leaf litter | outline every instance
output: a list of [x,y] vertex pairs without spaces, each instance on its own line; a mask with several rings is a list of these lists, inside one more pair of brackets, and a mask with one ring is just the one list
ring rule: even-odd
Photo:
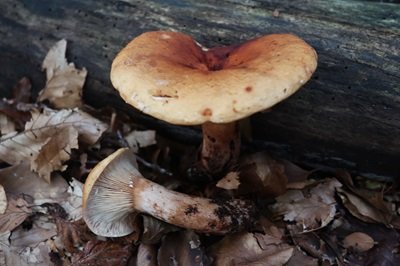
[[[332,173],[320,173],[315,169],[304,169],[291,162],[272,157],[265,152],[248,153],[243,155],[238,164],[219,181],[211,181],[207,184],[196,184],[188,180],[181,170],[189,168],[189,159],[196,147],[183,143],[176,143],[141,125],[125,115],[112,109],[94,110],[84,104],[81,95],[87,72],[85,68],[78,69],[64,57],[68,43],[62,39],[51,48],[42,65],[48,81],[35,102],[32,98],[32,85],[27,77],[19,80],[13,89],[12,99],[2,99],[0,103],[0,159],[1,163],[0,174],[0,265],[290,265],[400,265],[399,223],[400,195],[393,184],[365,182],[365,178],[353,176],[343,170]],[[140,169],[144,176],[169,188],[200,196],[217,197],[243,197],[256,201],[260,217],[254,228],[232,234],[216,236],[198,233],[171,225],[146,215],[138,215],[134,222],[135,230],[131,235],[119,238],[100,238],[91,232],[81,218],[83,183],[91,169],[101,160],[120,147],[129,147],[137,154]]]

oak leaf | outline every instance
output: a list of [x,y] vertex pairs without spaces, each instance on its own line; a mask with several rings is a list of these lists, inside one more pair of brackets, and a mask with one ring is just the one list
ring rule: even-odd
[[82,89],[87,75],[87,71],[84,67],[82,70],[76,69],[74,63],[68,63],[65,57],[67,42],[63,39],[56,43],[50,50],[43,61],[42,68],[46,70],[47,81],[44,89],[40,93],[38,99],[40,101],[48,100],[54,107],[59,109],[64,108],[69,108],[80,107],[83,105],[82,100]]
[[31,170],[37,172],[41,177],[50,182],[50,176],[53,171],[65,169],[63,163],[70,158],[71,149],[78,148],[78,140],[90,144],[94,144],[100,137],[107,127],[105,124],[79,109],[55,111],[50,109],[46,109],[41,113],[36,110],[32,111],[32,119],[26,123],[24,132],[18,133],[10,133],[0,139],[0,160],[8,163],[14,165],[24,161],[29,161],[31,166]]

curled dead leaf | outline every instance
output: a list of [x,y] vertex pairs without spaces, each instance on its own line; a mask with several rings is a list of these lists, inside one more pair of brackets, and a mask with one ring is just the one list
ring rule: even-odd
[[4,214],[5,210],[6,212],[7,206],[7,199],[5,191],[3,186],[1,184],[0,186],[0,214]]
[[238,172],[229,172],[228,174],[217,182],[216,187],[217,187],[228,190],[236,189],[238,188],[240,184]]
[[296,248],[295,249],[293,255],[290,259],[285,265],[286,266],[319,266],[318,259],[309,256],[298,247]]
[[142,215],[143,219],[143,231],[141,241],[146,244],[155,244],[159,242],[163,236],[170,232],[173,232],[179,230],[179,228],[154,218],[146,215]]
[[49,100],[52,106],[59,109],[64,108],[71,108],[80,107],[83,105],[82,100],[82,89],[87,75],[87,71],[84,67],[82,70],[76,69],[73,63],[68,64],[65,55],[67,44],[66,40],[63,39],[56,43],[50,50],[43,61],[42,68],[46,70],[47,81],[44,89],[39,94],[38,101]]
[[136,265],[147,266],[156,266],[157,264],[157,253],[156,246],[154,245],[150,245],[141,243],[138,248],[136,261]]
[[87,265],[110,266],[114,266],[127,265],[129,259],[132,255],[133,250],[133,246],[129,244],[119,242],[91,240],[87,242],[83,250],[83,251],[74,254],[72,258],[72,265]]
[[335,189],[342,185],[335,179],[327,179],[308,186],[302,190],[289,190],[284,194],[276,198],[276,203],[270,207],[271,210],[275,216],[283,216],[284,221],[295,222],[300,233],[315,230],[326,226],[333,220],[336,210]]
[[50,176],[53,171],[64,169],[63,163],[70,158],[71,149],[78,148],[78,139],[83,142],[90,144],[94,144],[100,137],[107,127],[107,125],[78,109],[57,111],[46,109],[41,113],[37,111],[32,111],[32,118],[25,126],[25,131],[20,133],[14,133],[3,136],[0,140],[0,160],[15,165],[23,161],[30,161],[31,165],[31,169],[38,173],[45,180],[50,181]]
[[343,189],[338,189],[338,192],[345,207],[352,215],[365,222],[374,223],[381,223],[386,225],[390,224],[391,217],[386,216],[391,213],[385,212],[385,209],[380,209],[376,208],[361,197]]
[[367,251],[372,248],[375,244],[375,242],[373,238],[366,234],[361,232],[354,232],[354,233],[347,235],[343,240],[343,246],[346,248],[351,248],[356,251],[359,252],[363,252]]
[[28,203],[21,197],[13,196],[8,194],[8,205],[6,211],[2,214],[0,214],[0,233],[4,233],[8,231],[11,231],[21,224],[30,215],[32,211],[28,206]]
[[179,232],[169,233],[163,240],[157,255],[158,265],[162,266],[167,265],[203,265],[207,264],[207,259],[201,247],[200,239],[199,239],[198,235],[191,231],[177,231]]
[[241,183],[239,187],[239,193],[245,194],[248,193],[256,193],[262,196],[274,197],[280,195],[286,191],[287,179],[284,166],[263,152],[256,153],[249,156],[240,164],[240,177]]
[[5,135],[16,131],[16,126],[14,122],[7,116],[2,113],[0,113],[0,133],[1,135]]
[[233,265],[283,265],[290,259],[293,254],[294,248],[285,242],[277,235],[253,233],[237,233],[237,234],[225,236],[222,240],[212,247],[211,254],[214,259],[214,264],[218,266]]
[[31,102],[31,93],[32,95],[31,89],[32,87],[30,79],[26,77],[22,77],[13,88],[12,92],[13,94],[13,101],[16,103],[27,103]]
[[142,131],[134,130],[128,134],[125,138],[129,145],[133,150],[136,154],[138,152],[139,148],[143,148],[152,145],[156,144],[156,132],[153,130],[146,130]]
[[90,231],[83,220],[73,221],[75,222],[68,221],[57,217],[56,220],[57,232],[57,236],[60,240],[61,245],[56,247],[60,250],[64,249],[70,253],[74,253],[78,251],[84,244],[86,242],[90,240],[94,240],[96,238]]

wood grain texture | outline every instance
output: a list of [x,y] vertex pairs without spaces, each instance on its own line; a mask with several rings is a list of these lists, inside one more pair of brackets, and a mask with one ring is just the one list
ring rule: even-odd
[[[361,172],[393,177],[400,177],[400,52],[400,4],[346,1],[262,1],[254,0],[194,1],[165,0],[149,1],[41,0],[1,0],[0,5],[0,88],[2,97],[10,95],[10,88],[21,76],[30,76],[37,92],[43,87],[44,75],[39,67],[47,51],[58,39],[65,38],[69,41],[67,56],[80,67],[85,66],[89,73],[84,95],[87,102],[97,107],[109,104],[127,110],[109,82],[109,70],[113,57],[132,38],[145,31],[162,29],[181,31],[190,35],[206,46],[232,44],[267,33],[295,33],[314,46],[319,55],[319,67],[312,80],[291,98],[275,107],[272,111],[255,115],[252,119],[254,141],[247,147],[265,148],[286,158],[309,165],[324,165],[344,167]],[[199,141],[199,132],[193,129],[170,126],[129,110],[139,121],[161,130],[164,134],[188,141]],[[274,10],[279,11],[279,15],[274,17]]]

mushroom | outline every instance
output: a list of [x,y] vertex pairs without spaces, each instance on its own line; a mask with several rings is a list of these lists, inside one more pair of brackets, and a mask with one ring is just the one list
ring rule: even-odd
[[143,177],[137,169],[135,157],[127,148],[121,148],[97,164],[90,173],[84,185],[83,198],[83,217],[90,230],[99,236],[114,237],[124,236],[134,232],[134,219],[138,213],[145,213],[174,225],[195,230],[199,232],[220,234],[237,231],[251,226],[255,218],[255,209],[251,202],[237,199],[217,200],[191,196],[170,190]]
[[234,164],[239,156],[240,148],[240,137],[237,121],[258,112],[269,108],[293,94],[310,78],[317,65],[317,55],[314,49],[301,39],[291,34],[273,34],[264,36],[236,45],[206,49],[185,34],[175,32],[155,31],[145,33],[132,40],[114,59],[111,71],[111,80],[113,85],[127,103],[147,114],[170,123],[180,125],[202,125],[203,139],[200,155],[200,161],[206,171],[212,174],[220,173]]

